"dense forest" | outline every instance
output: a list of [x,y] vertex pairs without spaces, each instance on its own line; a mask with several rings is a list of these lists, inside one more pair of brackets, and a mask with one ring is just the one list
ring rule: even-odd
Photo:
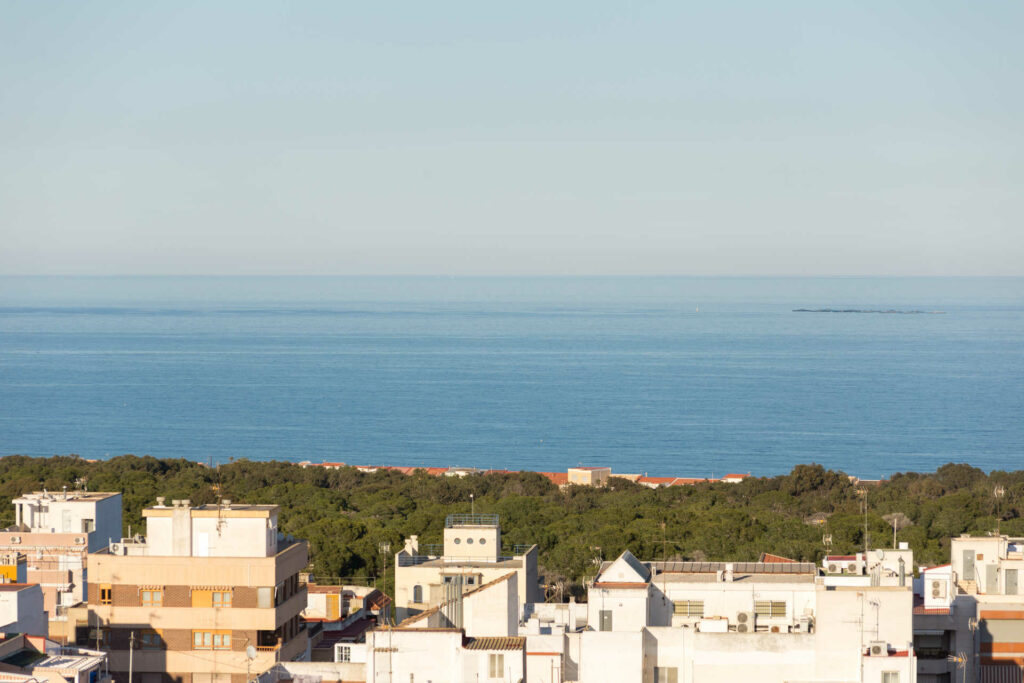
[[[799,465],[786,475],[749,479],[740,484],[709,483],[652,490],[616,477],[606,489],[572,486],[563,491],[536,473],[470,475],[464,478],[380,471],[369,475],[354,469],[301,468],[290,463],[239,461],[213,468],[191,461],[124,456],[92,463],[74,456],[39,458],[11,456],[0,458],[0,495],[9,499],[30,490],[86,487],[94,491],[123,491],[125,532],[144,533],[141,511],[159,496],[190,499],[196,504],[216,502],[220,496],[238,502],[279,504],[281,531],[310,541],[312,570],[319,580],[370,581],[393,563],[379,548],[389,542],[392,554],[409,534],[418,534],[422,543],[440,542],[446,514],[469,511],[472,493],[476,511],[500,514],[504,545],[539,544],[542,572],[549,583],[561,583],[568,592],[579,594],[584,581],[596,571],[596,558],[612,558],[626,548],[643,559],[755,560],[762,551],[817,563],[826,552],[825,537],[830,537],[830,552],[843,553],[864,549],[866,535],[870,547],[892,547],[894,526],[897,540],[909,542],[919,564],[948,562],[949,537],[966,532],[1024,534],[1024,471],[986,473],[966,465],[949,463],[932,474],[904,473],[878,485],[858,487],[844,474],[815,465]],[[0,524],[13,525],[13,506],[0,506]]]

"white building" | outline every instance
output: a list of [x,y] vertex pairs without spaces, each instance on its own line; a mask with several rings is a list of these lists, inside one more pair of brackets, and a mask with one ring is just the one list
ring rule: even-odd
[[0,641],[0,679],[6,683],[109,683],[110,678],[106,670],[106,654],[100,651],[63,646],[44,637],[20,635]]
[[538,584],[537,563],[537,545],[512,549],[511,554],[503,554],[498,516],[485,514],[457,514],[446,517],[443,548],[421,546],[416,536],[407,539],[403,548],[395,556],[395,604],[399,621],[452,598],[452,590],[470,591],[511,572],[515,573],[521,603],[541,601],[541,592]]
[[[919,603],[915,608],[915,625],[920,649],[929,655],[929,682],[962,680],[1001,683],[1005,681],[1021,681],[1024,668],[1024,588],[1019,584],[1024,576],[1024,538],[1014,538],[1003,535],[979,536],[962,536],[951,540],[951,564],[923,569],[919,589]],[[944,657],[962,658],[963,662],[941,662]]]
[[917,680],[912,628],[913,592],[905,576],[903,585],[872,585],[871,575],[863,574],[858,581],[827,582],[812,563],[761,563],[640,562],[627,551],[614,561],[604,564],[588,594],[587,627],[573,632],[571,623],[552,628],[552,632],[527,636],[527,682],[536,683],[586,682],[687,683],[751,680],[805,683],[851,681],[878,683],[912,683]]
[[518,636],[519,599],[517,575],[514,571],[465,593],[455,592],[451,599],[406,619],[396,627],[377,630],[367,634],[366,665],[366,681],[380,683],[404,682],[417,683],[476,683],[480,681],[523,681],[526,674],[526,638]]
[[0,553],[21,553],[26,557],[26,581],[41,585],[46,610],[50,617],[50,633],[54,638],[66,639],[73,636],[74,625],[68,626],[66,608],[87,601],[87,554],[106,547],[109,542],[122,536],[121,493],[66,491],[59,492],[40,491],[26,494],[12,501],[15,508],[15,525],[0,531]]
[[9,584],[0,584],[0,633],[11,634],[25,634],[37,636],[46,636],[48,629],[47,614],[44,608],[44,600],[40,586],[36,584]]

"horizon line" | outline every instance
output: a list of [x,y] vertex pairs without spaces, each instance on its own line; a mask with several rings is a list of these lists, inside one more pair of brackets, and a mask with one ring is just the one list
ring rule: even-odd
[[0,278],[90,278],[103,279],[126,278],[367,278],[477,279],[528,278],[546,279],[641,278],[657,279],[680,278],[696,279],[707,278],[732,279],[756,278],[803,279],[1024,279],[1024,273],[1016,274],[791,274],[769,273],[738,274],[632,273],[584,273],[570,274],[548,273],[464,273],[460,274],[440,273],[220,273],[213,272],[207,273],[0,273]]

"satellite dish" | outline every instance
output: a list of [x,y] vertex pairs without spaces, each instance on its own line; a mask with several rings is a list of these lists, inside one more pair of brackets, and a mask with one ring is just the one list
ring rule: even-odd
[[251,645],[246,647],[246,655],[249,660],[253,660],[257,657],[257,652],[255,648]]

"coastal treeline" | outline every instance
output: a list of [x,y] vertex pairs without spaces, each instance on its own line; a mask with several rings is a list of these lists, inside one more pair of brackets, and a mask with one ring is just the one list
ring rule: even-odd
[[[127,455],[93,463],[71,455],[48,458],[0,457],[0,495],[9,499],[31,490],[61,491],[63,487],[123,492],[125,534],[145,532],[141,512],[159,496],[201,504],[227,500],[281,505],[280,530],[310,542],[313,574],[320,580],[371,581],[392,567],[392,555],[409,535],[418,534],[421,543],[440,543],[446,514],[469,511],[472,493],[476,512],[500,514],[504,546],[539,544],[541,569],[548,582],[578,595],[600,560],[613,558],[626,548],[643,559],[755,560],[763,551],[799,560],[818,562],[826,552],[851,553],[869,547],[891,547],[894,539],[909,542],[919,565],[949,562],[949,538],[963,533],[1024,535],[1024,471],[986,473],[964,464],[947,464],[931,474],[903,473],[877,484],[855,484],[845,474],[815,465],[798,465],[789,474],[766,478],[750,478],[739,484],[713,483],[650,489],[617,477],[605,488],[571,486],[562,490],[538,474],[525,472],[447,477],[386,471],[364,473],[354,469],[303,468],[290,463],[239,460],[216,468],[183,459],[160,459]],[[14,524],[13,506],[0,509],[0,524]]]

